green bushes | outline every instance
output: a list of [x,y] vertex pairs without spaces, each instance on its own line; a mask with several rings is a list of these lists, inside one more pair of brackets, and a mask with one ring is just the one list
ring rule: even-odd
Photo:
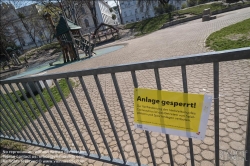
[[198,0],[198,4],[203,4],[209,2],[208,0]]
[[197,0],[188,0],[187,3],[189,7],[191,7],[197,5]]
[[154,8],[156,14],[159,15],[165,13],[169,13],[175,10],[175,7],[174,6],[169,4],[164,4],[166,5],[159,5],[159,6]]
[[145,20],[138,22],[128,24],[124,27],[127,29],[134,29],[137,33],[138,31],[137,36],[138,36],[153,32],[154,31],[158,30],[164,23],[169,21],[169,14],[164,14],[151,18],[149,18]]
[[183,9],[187,7],[187,5],[188,4],[184,3],[181,5],[181,9]]

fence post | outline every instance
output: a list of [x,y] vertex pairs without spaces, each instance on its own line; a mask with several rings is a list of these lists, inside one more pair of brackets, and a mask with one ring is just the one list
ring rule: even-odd
[[250,91],[249,89],[249,93],[248,108],[248,113],[247,120],[246,135],[245,150],[245,162],[244,166],[249,166],[250,164]]

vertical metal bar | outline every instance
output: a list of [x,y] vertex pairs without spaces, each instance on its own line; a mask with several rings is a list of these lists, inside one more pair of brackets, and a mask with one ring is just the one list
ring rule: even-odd
[[107,150],[108,154],[111,159],[112,160],[113,160],[113,156],[110,150],[110,148],[108,144],[105,136],[100,123],[97,115],[92,102],[87,89],[83,79],[82,77],[79,77],[80,82],[86,97],[91,110],[94,117],[96,123],[99,130],[104,143]]
[[[29,118],[32,124],[37,132],[43,143],[43,144],[47,144],[44,142],[46,142],[41,134],[39,130],[33,121],[33,118],[31,117],[29,112],[25,109],[24,110],[26,114]],[[19,90],[27,103],[32,112],[34,112],[33,108],[29,101],[29,100],[26,95],[23,91],[18,82],[17,84],[16,84]]]
[[245,161],[244,166],[249,166],[250,164],[250,91],[249,89],[249,93],[248,108],[248,112],[247,121],[246,130],[246,134],[245,149]]
[[[64,138],[64,135],[61,134],[61,132],[60,128],[57,123],[51,111],[49,106],[48,105],[48,104],[45,99],[36,81],[35,84],[34,83],[36,89],[40,96],[43,102],[51,117],[55,125],[63,138]],[[43,110],[41,110],[41,113],[43,117],[44,118],[46,123],[49,127],[49,128],[51,131],[59,147],[62,148],[62,146],[60,142],[54,132],[49,123],[47,119],[44,115]]]
[[215,62],[213,63],[214,79],[214,123],[215,139],[215,165],[218,166],[219,166],[219,62]]
[[[77,130],[77,131],[80,136],[82,142],[85,142],[80,133],[81,133],[78,127],[74,118],[70,109],[64,96],[59,85],[59,84],[56,79],[53,79],[60,95],[65,106],[68,113],[69,114],[72,121]],[[73,137],[73,136],[70,132],[70,135],[74,145],[75,146],[77,151],[81,151],[80,150],[74,138]],[[65,127],[68,128],[69,131],[68,125],[67,124]],[[85,150],[88,152],[88,156],[89,154],[88,149]]]
[[6,136],[8,136],[10,139],[12,135],[9,131],[10,130],[9,126],[6,125],[4,121],[6,120],[3,120],[5,119],[1,120],[1,130],[0,134]]
[[[30,131],[32,135],[38,144],[39,142],[39,141],[36,136],[32,129],[31,128],[28,121],[26,119],[23,115],[23,114],[19,112],[20,115],[24,121]],[[17,94],[15,90],[11,84],[9,84],[9,85],[11,89],[18,101],[25,112],[27,114],[26,108],[25,107],[22,102],[20,98]],[[31,117],[28,116],[29,119],[33,121],[31,118]]]
[[[9,98],[14,105],[14,106],[19,114],[20,114],[21,118],[25,121],[25,119],[22,114],[19,108],[14,100],[5,86],[6,85],[2,85],[2,86],[4,89]],[[33,141],[26,129],[23,124],[19,118],[16,117],[18,117],[15,111],[14,110],[13,114],[16,118],[18,122],[21,126],[21,130],[22,128],[26,134],[31,141]],[[27,141],[26,137],[24,137],[24,140]]]
[[3,107],[2,109],[0,105],[0,134],[3,135],[7,135],[9,138],[10,136],[8,132],[7,133],[8,129],[7,127],[6,129],[5,123],[4,125],[3,120],[4,120],[1,114]]
[[[63,102],[66,107],[67,110],[74,125],[78,133],[78,135],[79,135],[82,142],[84,146],[86,151],[88,154],[89,156],[89,152],[90,153],[85,141],[78,126],[74,117],[71,111],[71,109],[70,109],[66,100],[63,93],[62,92],[60,87],[57,81],[58,80],[54,80],[55,82],[61,97],[62,97]],[[66,83],[68,78],[64,78],[66,79]],[[80,151],[79,149],[76,150]]]
[[131,71],[131,73],[134,85],[135,88],[138,88],[138,84],[135,71]]
[[[9,111],[2,102],[0,99],[0,103],[3,107],[8,116],[5,118],[9,119],[7,118],[9,117],[16,128],[17,129],[14,128],[10,122],[9,122],[14,132],[19,139],[21,139],[21,138],[18,133],[17,130],[18,132],[19,128],[15,120],[14,118],[13,120],[13,117],[10,113]],[[13,113],[13,110],[9,103],[0,90],[0,93],[2,97],[4,100],[4,101],[8,106]]]
[[[15,137],[15,135],[12,131],[10,126],[9,128],[10,124],[7,122],[6,118],[7,119],[4,113],[3,114],[3,110],[1,110],[1,115],[2,113],[1,119],[2,117],[1,123],[3,123],[3,124],[7,130],[4,130],[6,135],[10,138],[11,135],[14,139]],[[4,123],[5,120],[6,123]],[[2,126],[1,129],[3,129]],[[2,118],[3,117],[5,118]]]
[[[188,93],[187,77],[186,72],[186,66],[181,66],[182,73],[183,87],[184,93]],[[193,166],[195,165],[194,158],[193,147],[193,143],[191,138],[187,139],[189,140],[190,156],[191,160],[191,165]]]
[[[151,141],[149,132],[147,131],[145,131],[148,144],[152,160],[154,166],[156,166],[156,162],[153,150]],[[135,71],[131,71],[132,76],[135,89],[136,88],[138,88],[138,84]]]
[[68,86],[73,97],[78,109],[80,114],[82,118],[86,128],[91,139],[94,145],[96,151],[99,157],[101,156],[99,149],[94,138],[89,126],[84,114],[82,109],[77,98],[75,93],[68,78],[66,78],[66,83],[67,81]]
[[109,110],[104,94],[100,83],[99,79],[97,75],[94,75],[94,77],[97,87],[99,91],[100,96],[104,105],[105,110],[108,117],[109,121],[111,125],[112,130],[114,134],[118,147],[122,156],[122,158],[124,162],[125,163],[126,163],[126,159],[121,145],[120,142],[120,141],[118,136],[113,122],[112,117]]
[[[35,103],[38,109],[42,115],[46,123],[51,131],[52,131],[52,127],[51,129],[50,125],[48,125],[47,118],[45,117],[43,112],[34,95],[30,87],[28,82],[24,84],[26,85],[28,91]],[[33,108],[32,106],[32,109],[31,109],[39,124],[45,134],[45,135],[47,138],[52,147],[54,146],[54,145],[51,139],[46,130],[41,122],[39,117]]]
[[[25,127],[22,124],[22,123],[19,118],[18,118],[16,113],[14,109],[13,109],[11,105],[5,97],[3,93],[2,94],[2,90],[1,93],[0,91],[1,95],[6,103],[10,109],[11,114],[7,114],[10,116],[12,114],[11,118],[13,118],[13,119],[15,123],[14,125],[15,125],[18,131],[21,135],[26,142],[27,140],[27,139],[25,135],[24,136],[22,129]],[[6,93],[11,100],[11,102],[15,105],[13,106],[17,106],[14,104],[16,104],[10,96],[8,91],[6,91]],[[4,87],[6,89],[4,85],[1,86]],[[13,115],[15,117],[12,117]],[[8,111],[7,113],[9,113]]]
[[140,166],[141,164],[138,153],[135,143],[131,130],[128,119],[125,108],[121,94],[119,86],[117,80],[115,73],[110,74],[112,75],[113,82],[116,90],[117,95],[120,105],[124,118],[126,125],[128,133],[130,137],[131,142],[133,147],[134,152],[138,165]]
[[[169,155],[170,161],[171,166],[174,166],[174,164],[172,152],[170,139],[169,134],[164,135],[166,136],[166,137],[168,148]],[[156,80],[157,88],[158,90],[162,90],[160,79],[159,71],[158,68],[155,68],[154,71]]]
[[[67,124],[64,118],[62,112],[61,114],[60,108],[59,108],[57,103],[52,93],[51,92],[49,87],[46,81],[44,79],[43,82],[47,91],[49,94],[50,98],[51,98],[54,105],[57,111],[57,112],[59,115],[64,125],[72,140],[74,140],[74,138],[70,130],[69,129]],[[68,150],[72,150],[71,149],[68,143],[66,139],[63,141],[66,141],[65,143],[68,149]]]
[[[13,125],[13,122],[10,121],[8,117],[9,116],[5,114],[3,110],[1,110],[5,121],[8,122],[5,124],[9,124],[5,126],[7,127],[9,131],[8,131],[12,136],[14,138],[18,137],[20,139],[22,138],[18,135],[16,130]],[[8,111],[5,106],[3,106],[6,112]],[[0,99],[0,102],[2,105],[1,101]]]

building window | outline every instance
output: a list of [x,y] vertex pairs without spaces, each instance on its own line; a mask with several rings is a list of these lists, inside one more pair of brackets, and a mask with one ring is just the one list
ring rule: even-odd
[[89,27],[89,23],[88,19],[85,19],[84,22],[85,22],[85,26],[88,27]]
[[136,18],[137,21],[139,21],[139,18]]
[[82,9],[82,14],[86,14],[84,7]]
[[132,22],[134,22],[133,18],[131,21]]

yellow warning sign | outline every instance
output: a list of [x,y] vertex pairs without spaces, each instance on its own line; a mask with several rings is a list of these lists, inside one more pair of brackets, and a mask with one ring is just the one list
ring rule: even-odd
[[168,134],[173,134],[182,136],[186,136],[199,139],[205,132],[211,105],[212,97],[204,95],[198,94],[192,94],[177,92],[172,92],[168,91],[147,89],[135,88],[134,93],[134,118],[135,126],[144,130],[157,131],[162,132]]

